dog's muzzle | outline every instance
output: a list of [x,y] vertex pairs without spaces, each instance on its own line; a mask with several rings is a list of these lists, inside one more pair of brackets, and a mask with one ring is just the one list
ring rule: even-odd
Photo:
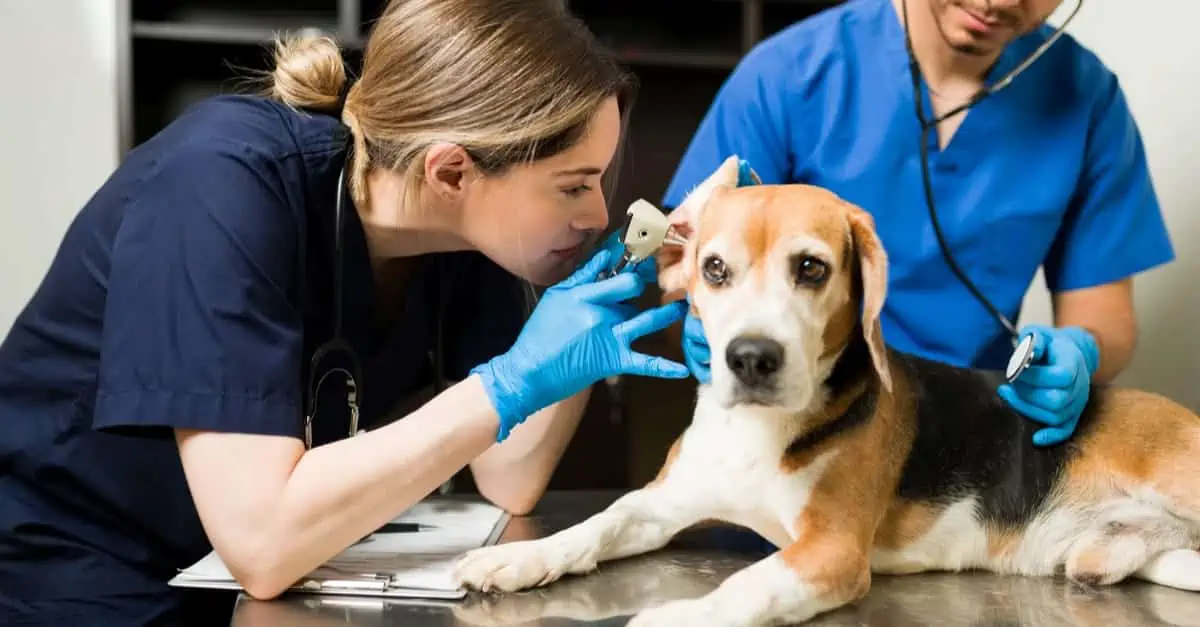
[[762,404],[768,404],[773,400],[777,390],[778,378],[783,366],[785,353],[783,345],[772,339],[759,336],[746,335],[734,338],[728,345],[725,352],[726,363],[731,372],[736,378],[738,383],[735,395],[738,401]]

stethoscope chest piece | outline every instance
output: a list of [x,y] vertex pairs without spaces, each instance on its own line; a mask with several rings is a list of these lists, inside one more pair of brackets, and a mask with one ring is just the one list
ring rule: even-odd
[[1009,383],[1015,382],[1020,375],[1032,364],[1035,353],[1034,335],[1030,334],[1024,336],[1019,342],[1015,348],[1006,368],[1005,375]]

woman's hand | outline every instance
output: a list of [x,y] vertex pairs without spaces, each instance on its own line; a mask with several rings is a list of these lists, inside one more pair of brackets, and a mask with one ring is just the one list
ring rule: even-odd
[[636,272],[623,272],[612,278],[596,281],[597,275],[615,261],[608,250],[601,250],[586,264],[567,279],[547,290],[513,346],[509,351],[473,369],[471,374],[478,374],[500,418],[498,441],[503,441],[514,427],[536,411],[575,394],[604,378],[619,375],[636,375],[683,379],[689,375],[687,367],[666,359],[634,352],[629,345],[638,338],[660,330],[681,319],[685,311],[683,303],[674,303],[638,313],[625,302],[638,296],[645,287],[645,279]]

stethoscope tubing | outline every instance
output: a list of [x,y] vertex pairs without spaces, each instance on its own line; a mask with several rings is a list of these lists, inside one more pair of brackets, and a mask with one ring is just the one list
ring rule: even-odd
[[928,152],[929,134],[940,123],[967,110],[1011,84],[1013,80],[1039,58],[1065,33],[1065,29],[1082,7],[1083,0],[1077,0],[1073,10],[1051,36],[1014,68],[990,85],[983,87],[964,103],[939,116],[927,121],[924,114],[924,101],[921,87],[922,77],[909,32],[907,0],[901,2],[906,50],[913,87],[916,116],[921,127],[919,152],[924,195],[937,242],[947,264],[955,276],[1004,328],[1011,335],[1014,346],[1018,345],[1021,337],[1017,328],[982,292],[967,275],[953,258],[937,217],[930,173]]
[[[308,391],[304,422],[304,434],[306,449],[313,446],[312,426],[321,387],[330,374],[338,373],[346,376],[347,396],[346,402],[350,413],[349,436],[356,436],[359,430],[360,399],[363,392],[363,379],[360,360],[356,352],[343,335],[344,235],[344,208],[347,191],[345,187],[346,172],[343,164],[338,178],[335,211],[333,297],[333,336],[315,349],[310,360]],[[318,379],[320,362],[334,352],[343,354],[349,361],[348,367],[336,367],[323,372]]]

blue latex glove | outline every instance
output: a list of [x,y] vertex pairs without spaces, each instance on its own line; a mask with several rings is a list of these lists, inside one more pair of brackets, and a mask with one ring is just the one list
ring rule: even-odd
[[[691,314],[689,297],[689,308],[684,322],[682,336],[682,345],[684,360],[693,376],[702,384],[708,384],[711,380],[711,350],[703,330],[700,320]],[[761,183],[746,160],[739,160],[738,180],[737,185],[741,187]]]
[[1034,335],[1034,363],[1022,373],[1014,383],[1001,385],[998,394],[1015,409],[1030,419],[1050,426],[1036,431],[1033,438],[1034,445],[1047,446],[1063,443],[1072,436],[1089,396],[1092,376],[1099,364],[1099,347],[1090,332],[1078,327],[1054,328],[1041,325],[1031,325],[1022,330],[1022,335]]
[[499,441],[506,439],[513,428],[535,412],[577,393],[605,378],[620,375],[637,375],[667,378],[683,378],[689,375],[685,366],[663,358],[634,352],[629,344],[642,336],[658,331],[681,319],[685,310],[679,302],[639,312],[622,302],[640,295],[646,283],[636,272],[623,272],[611,278],[596,282],[597,275],[614,261],[607,250],[601,250],[571,276],[546,291],[511,349],[472,370],[481,377],[486,392],[500,417]]
[[[658,279],[657,270],[657,261],[652,257],[637,262],[626,266],[621,272],[635,271],[646,283],[657,284]],[[609,270],[614,267],[626,250],[621,238],[621,230],[617,230],[605,240],[602,249],[608,252],[610,256],[610,260],[605,269]]]

